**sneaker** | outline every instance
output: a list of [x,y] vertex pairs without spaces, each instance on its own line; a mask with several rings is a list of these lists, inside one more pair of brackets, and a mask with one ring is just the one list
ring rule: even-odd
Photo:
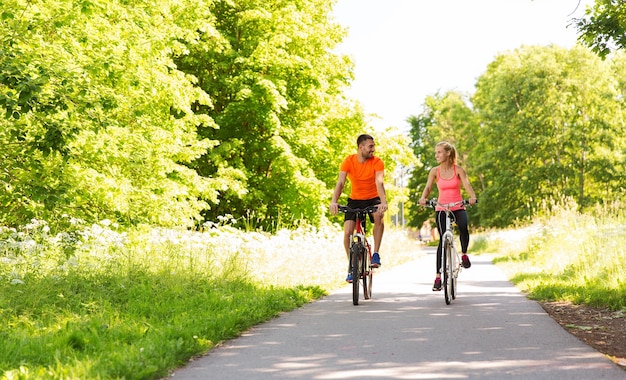
[[440,291],[442,286],[441,278],[437,277],[434,282],[434,284],[432,290],[435,291]]
[[345,280],[348,283],[352,283],[353,281],[352,274],[350,273],[349,272]]
[[381,266],[382,265],[380,261],[380,256],[378,252],[375,252],[372,257],[371,265],[369,265],[373,268],[377,268]]
[[467,254],[463,254],[462,257],[462,266],[465,268],[469,268],[471,267],[471,263]]

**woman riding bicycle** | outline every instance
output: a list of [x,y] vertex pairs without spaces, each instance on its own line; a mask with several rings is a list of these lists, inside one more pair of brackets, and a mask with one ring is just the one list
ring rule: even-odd
[[[445,141],[437,144],[435,148],[435,157],[439,165],[430,170],[427,182],[419,202],[422,205],[426,205],[427,198],[431,191],[434,183],[437,184],[439,194],[438,202],[442,204],[456,203],[462,201],[461,189],[461,183],[470,197],[470,204],[475,204],[477,200],[475,193],[469,181],[466,171],[461,167],[456,164],[456,148],[451,144]],[[467,252],[469,241],[468,218],[464,207],[460,205],[452,208],[456,223],[458,227],[462,253],[462,264],[464,268],[469,268],[471,265]],[[436,277],[433,287],[433,291],[437,291],[441,290],[441,275],[440,271],[442,258],[442,243],[441,238],[437,249],[436,264]],[[436,224],[440,236],[443,236],[446,226],[446,215],[442,207],[436,207]]]

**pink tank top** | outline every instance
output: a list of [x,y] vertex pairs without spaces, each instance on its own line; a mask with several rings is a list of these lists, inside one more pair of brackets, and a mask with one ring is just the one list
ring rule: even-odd
[[[439,193],[438,202],[445,204],[458,202],[462,201],[461,188],[461,181],[457,173],[455,164],[454,169],[454,173],[453,177],[449,179],[445,179],[441,177],[440,169],[438,166],[437,185]],[[453,210],[458,210],[465,208],[461,205],[450,208]],[[444,210],[440,207],[437,207],[436,210]]]

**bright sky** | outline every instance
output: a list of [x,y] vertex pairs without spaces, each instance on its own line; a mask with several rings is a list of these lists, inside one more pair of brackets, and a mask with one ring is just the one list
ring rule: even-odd
[[428,95],[451,90],[473,93],[476,81],[498,54],[513,50],[523,45],[557,45],[571,48],[576,42],[576,30],[573,25],[568,27],[573,17],[583,17],[585,8],[594,0],[567,0],[338,0],[334,12],[336,21],[348,29],[349,34],[340,48],[340,52],[351,56],[355,64],[355,80],[349,93],[351,97],[360,101],[366,112],[378,115],[371,123],[378,128],[395,126],[404,131],[409,129],[407,117],[421,113],[423,101]]

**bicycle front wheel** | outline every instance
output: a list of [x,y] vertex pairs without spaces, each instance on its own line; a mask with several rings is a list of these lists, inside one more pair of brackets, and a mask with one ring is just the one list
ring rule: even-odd
[[442,263],[443,271],[443,279],[442,284],[444,292],[445,303],[449,306],[452,301],[453,284],[452,261],[452,245],[450,239],[445,239],[443,247]]
[[457,281],[458,275],[460,271],[459,266],[458,254],[456,250],[453,247],[451,256],[452,260],[452,268],[453,268],[451,272],[452,274],[451,289],[451,295],[453,300],[456,299],[457,291]]
[[371,298],[372,290],[373,268],[371,268],[371,252],[368,248],[363,254],[364,258],[363,263],[363,287],[364,299],[367,300]]
[[351,260],[351,268],[353,291],[352,289],[353,303],[354,305],[358,305],[359,299],[359,288],[361,280],[362,266],[362,253],[364,250],[362,243],[356,243],[351,246],[350,254]]

